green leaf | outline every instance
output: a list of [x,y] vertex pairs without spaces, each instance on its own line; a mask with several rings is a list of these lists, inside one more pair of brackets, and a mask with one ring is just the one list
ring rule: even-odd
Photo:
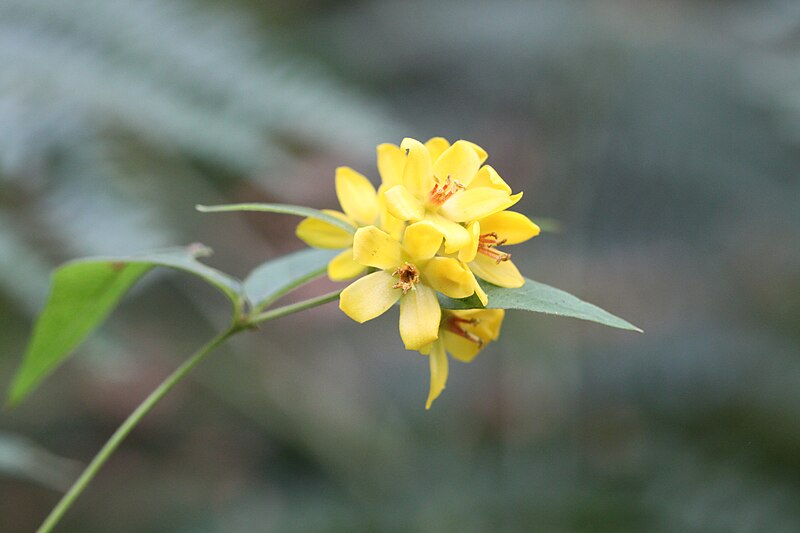
[[211,250],[201,245],[193,245],[185,248],[170,249],[151,253],[132,256],[87,258],[64,264],[53,273],[51,289],[48,300],[34,327],[34,331],[21,365],[14,378],[9,395],[9,405],[18,404],[38,383],[58,366],[108,316],[119,301],[135,282],[155,266],[163,266],[187,272],[197,276],[214,286],[226,295],[233,305],[235,315],[242,302],[240,282],[212,268],[198,262],[195,258],[209,254]]
[[[623,319],[616,316],[594,305],[581,300],[565,291],[531,280],[527,278],[524,287],[513,289],[503,288],[481,281],[481,285],[487,293],[489,300],[487,308],[517,309],[581,319],[620,329],[642,332],[642,330]],[[440,295],[440,303],[444,309],[464,309],[481,308],[480,302],[474,296],[461,300],[453,299]]]
[[244,281],[244,292],[256,312],[261,310],[290,291],[325,274],[328,262],[338,254],[341,250],[305,249],[265,263],[253,270]]
[[299,206],[284,204],[258,203],[244,203],[242,204],[235,204],[211,206],[195,205],[196,209],[201,212],[217,212],[250,211],[269,212],[315,218],[323,221],[352,233],[356,231],[356,227],[342,220],[327,214],[319,210],[303,206]]

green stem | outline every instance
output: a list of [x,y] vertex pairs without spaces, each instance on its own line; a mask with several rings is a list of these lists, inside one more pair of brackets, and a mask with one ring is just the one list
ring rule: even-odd
[[271,320],[330,302],[338,298],[341,291],[334,291],[324,295],[274,309],[266,311],[250,317],[248,324],[252,325]]
[[53,509],[36,533],[48,533],[57,525],[63,516],[92,480],[101,468],[128,435],[165,395],[197,365],[216,348],[233,335],[252,325],[288,315],[332,301],[339,296],[339,291],[318,297],[277,308],[251,317],[245,324],[232,326],[212,339],[197,351],[174,371],[151,392],[116,430]]

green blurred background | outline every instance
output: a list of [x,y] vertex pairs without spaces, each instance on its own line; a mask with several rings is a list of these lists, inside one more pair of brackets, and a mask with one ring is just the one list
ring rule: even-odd
[[[427,360],[402,348],[393,313],[360,327],[331,304],[266,326],[236,340],[205,363],[137,428],[61,524],[64,532],[409,531],[627,531],[800,532],[800,4],[794,0],[404,1],[0,0],[0,384],[11,380],[56,264],[77,256],[131,252],[200,240],[217,251],[210,263],[237,275],[302,245],[292,234],[296,218],[264,214],[198,214],[193,204],[267,200],[334,208],[333,168],[348,164],[376,180],[375,145],[437,135],[473,140],[490,151],[490,162],[524,198],[516,208],[535,219],[557,219],[561,227],[513,250],[516,262],[527,276],[564,289],[633,321],[646,331],[642,336],[566,319],[509,312],[502,337],[470,365],[453,364],[447,390],[429,413],[423,409],[428,380]],[[17,410],[0,412],[0,532],[35,529],[78,470],[150,389],[225,323],[228,306],[211,288],[163,270],[146,278],[98,333]],[[309,297],[331,288],[323,281],[301,292]]]

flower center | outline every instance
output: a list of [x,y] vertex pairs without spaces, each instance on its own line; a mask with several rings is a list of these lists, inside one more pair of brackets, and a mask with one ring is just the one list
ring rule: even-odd
[[451,332],[464,338],[476,344],[481,348],[484,344],[482,339],[475,334],[465,329],[465,326],[470,325],[475,325],[479,324],[480,320],[476,318],[465,319],[454,315],[451,315],[446,324],[446,329]]
[[495,260],[498,264],[503,261],[507,261],[511,258],[511,254],[500,251],[497,247],[503,245],[508,239],[504,239],[500,240],[496,232],[490,232],[479,236],[478,253],[481,253]]
[[434,177],[435,183],[428,196],[428,204],[439,207],[454,194],[460,190],[464,190],[466,187],[456,180],[452,180],[450,176],[448,176],[443,184],[441,183],[438,178]]
[[410,289],[411,291],[420,280],[420,275],[418,269],[413,264],[406,262],[405,264],[397,268],[392,274],[393,277],[397,277],[400,280],[391,288],[402,289],[404,296]]

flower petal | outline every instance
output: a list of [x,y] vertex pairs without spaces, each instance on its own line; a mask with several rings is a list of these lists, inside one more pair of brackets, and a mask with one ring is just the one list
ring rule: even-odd
[[354,278],[366,272],[366,268],[353,260],[353,252],[352,248],[347,248],[331,260],[327,266],[327,273],[329,278],[334,281],[342,281]]
[[392,288],[396,281],[391,275],[383,271],[378,271],[358,279],[343,290],[340,296],[339,306],[342,311],[354,320],[360,323],[370,320],[382,314],[396,303],[402,294],[401,290]]
[[479,299],[482,305],[484,306],[488,305],[488,296],[484,290],[479,284],[477,279],[472,271],[468,267],[468,271],[470,272],[472,285],[475,294]]
[[377,166],[383,185],[390,187],[402,184],[404,168],[406,161],[406,155],[404,150],[397,146],[389,143],[384,143],[377,146]]
[[504,239],[506,245],[511,245],[520,243],[528,240],[536,236],[540,233],[540,228],[527,217],[520,213],[509,211],[501,211],[480,220],[482,234],[496,233],[500,239]]
[[469,327],[470,330],[481,338],[485,344],[491,341],[495,340],[499,337],[502,324],[505,314],[505,310],[501,309],[479,309],[475,310],[469,310],[473,313],[469,318],[478,318],[478,324]]
[[434,290],[423,284],[417,284],[414,289],[403,295],[400,301],[400,311],[399,330],[406,349],[411,350],[418,350],[429,344],[438,338],[438,331],[441,318],[441,310]]
[[423,144],[416,140],[409,138],[405,138],[401,144],[401,148],[407,151],[407,157],[404,169],[403,183],[413,195],[420,199],[425,198],[434,185],[432,162],[428,151]]
[[[353,241],[353,235],[341,228],[324,221],[314,218],[306,218],[299,223],[295,231],[296,236],[310,246],[318,248],[335,249],[350,247]],[[328,214],[352,223],[352,221],[342,213],[330,210],[323,210],[324,213]]]
[[430,409],[433,402],[441,393],[445,388],[449,370],[448,365],[448,361],[444,345],[440,342],[435,342],[432,347],[429,355],[430,379],[430,385],[429,394],[426,403],[426,409]]
[[512,192],[510,187],[490,165],[484,165],[478,172],[472,182],[469,184],[471,188],[484,187],[490,187],[506,191],[509,196]]
[[471,243],[471,237],[466,228],[461,225],[438,214],[432,213],[426,213],[425,220],[429,221],[435,225],[437,229],[443,233],[445,237],[445,253],[454,253]]
[[467,225],[467,230],[470,234],[471,240],[470,244],[460,249],[458,253],[458,259],[464,263],[468,263],[474,260],[479,246],[479,241],[481,233],[481,224],[477,221],[473,221]]
[[450,147],[450,143],[445,139],[441,137],[433,137],[424,144],[428,151],[430,155],[431,161],[435,162],[442,153]]
[[488,153],[483,148],[476,144],[470,141],[461,141],[470,145],[475,151],[478,156],[479,160],[479,164],[483,164],[488,157]]
[[494,260],[486,256],[479,253],[476,257],[475,261],[469,263],[469,268],[474,274],[483,279],[498,286],[508,288],[517,288],[523,286],[525,282],[524,278],[513,263],[509,260],[498,263]]
[[463,362],[471,362],[481,350],[482,346],[475,342],[471,341],[452,332],[445,330],[442,334],[440,342],[445,345],[447,351],[455,358]]
[[443,241],[443,233],[437,229],[435,225],[428,221],[422,221],[409,225],[405,230],[403,238],[403,247],[406,253],[414,260],[426,260],[432,258],[438,251]]
[[384,199],[387,211],[395,217],[403,221],[411,220],[412,221],[417,221],[421,219],[425,212],[424,206],[404,185],[397,185],[387,190],[384,194]]
[[477,154],[470,144],[465,141],[457,141],[440,155],[433,165],[434,173],[441,183],[449,177],[465,186],[469,184],[475,176],[480,166],[479,158]]
[[402,264],[401,247],[400,243],[385,232],[374,226],[367,226],[357,230],[354,236],[353,245],[353,257],[356,262],[362,265],[379,268],[386,270],[393,269]]
[[469,269],[465,268],[460,262],[453,258],[439,257],[433,257],[424,268],[423,279],[434,289],[452,298],[465,298],[474,294],[474,289],[471,275]]
[[503,190],[487,187],[479,187],[457,192],[442,205],[439,213],[452,220],[458,222],[464,222],[483,218],[502,210],[506,209],[520,199],[510,195]]
[[336,171],[335,182],[336,194],[345,213],[361,225],[374,224],[379,213],[379,209],[376,190],[366,177],[349,167],[338,167]]

